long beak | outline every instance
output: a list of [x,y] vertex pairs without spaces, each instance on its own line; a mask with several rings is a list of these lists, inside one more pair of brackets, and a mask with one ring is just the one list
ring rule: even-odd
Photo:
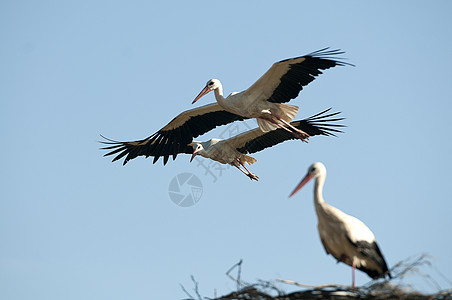
[[190,164],[194,158],[198,155],[198,150],[197,152],[196,148],[192,155],[190,160]]
[[289,196],[289,198],[293,196],[296,193],[307,183],[312,179],[312,176],[309,174],[307,174],[301,181]]
[[193,100],[192,104],[193,104],[197,101],[203,96],[212,90],[207,86],[198,94],[198,96]]

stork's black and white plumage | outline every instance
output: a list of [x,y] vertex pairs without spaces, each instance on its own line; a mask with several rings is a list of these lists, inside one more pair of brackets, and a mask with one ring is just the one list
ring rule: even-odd
[[[177,153],[192,154],[191,160],[197,155],[217,161],[224,164],[229,164],[236,167],[244,173],[251,179],[258,180],[258,176],[252,173],[246,168],[245,163],[252,164],[257,160],[247,155],[295,138],[292,134],[282,129],[278,129],[268,132],[264,132],[257,128],[228,139],[214,139],[204,142],[191,141],[179,149]],[[104,156],[119,154],[112,160],[115,161],[126,156],[125,163],[130,159],[139,156],[154,157],[154,162],[160,155],[158,147],[153,147],[155,140],[144,140],[127,142],[107,141],[101,142],[110,146],[101,148],[107,150],[113,150]],[[310,136],[321,135],[329,136],[341,131],[334,127],[344,127],[341,125],[332,123],[343,120],[343,118],[334,118],[339,112],[328,114],[329,109],[306,119],[292,122],[291,125],[308,133]]]
[[352,283],[355,288],[355,268],[357,268],[370,276],[371,278],[376,279],[387,275],[391,278],[386,262],[376,242],[375,237],[371,230],[360,220],[341,211],[325,202],[322,195],[323,187],[326,177],[326,168],[322,163],[316,162],[310,166],[306,175],[290,195],[292,196],[313,178],[315,179],[314,194],[314,202],[318,220],[318,229],[321,241],[327,253],[335,257],[338,261],[352,266]]
[[[197,100],[204,94],[211,90],[215,90],[215,95],[219,97],[218,103],[210,104],[182,112],[156,133],[142,140],[133,142],[137,145],[147,147],[145,151],[152,154],[155,163],[162,156],[165,165],[171,155],[174,159],[195,138],[221,125],[243,120],[263,114],[258,120],[260,127],[266,131],[277,128],[283,128],[294,133],[295,137],[301,137],[296,128],[292,129],[288,126],[280,124],[290,122],[298,112],[298,108],[293,106],[281,106],[284,102],[296,97],[300,90],[324,70],[339,65],[345,65],[346,63],[331,59],[330,56],[341,54],[342,52],[323,49],[302,57],[282,61],[273,65],[253,86],[241,93],[233,93],[225,99],[223,98],[221,84],[216,85],[208,83],[209,89],[204,89],[195,100]],[[121,147],[111,146],[114,150],[111,154],[120,153],[114,160],[120,159],[125,156],[124,164],[141,154],[132,149],[126,153]],[[271,122],[264,121],[271,114],[278,115],[281,107],[291,117],[285,118],[280,121],[275,121],[274,115],[270,117]],[[274,126],[272,122],[276,122],[278,126]],[[253,104],[251,100],[257,100]],[[243,104],[238,103],[243,100]]]
[[241,121],[247,118],[231,113],[225,110],[219,105],[215,103],[182,112],[160,130],[152,135],[142,140],[130,142],[114,142],[112,146],[103,149],[116,149],[106,155],[120,154],[115,157],[113,161],[118,160],[125,156],[124,165],[130,160],[142,155],[151,156],[155,157],[153,163],[163,156],[163,163],[166,164],[171,154],[174,160],[179,153],[184,153],[187,146],[195,138],[213,129],[218,126],[228,124],[235,121]]
[[329,50],[326,48],[304,56],[283,60],[274,64],[271,68],[248,89],[238,93],[237,92],[231,93],[228,97],[224,98],[222,85],[218,79],[213,79],[209,80],[204,88],[193,101],[194,103],[210,91],[214,91],[215,96],[217,103],[227,111],[240,116],[248,118],[256,118],[261,129],[265,132],[280,128],[293,133],[297,137],[304,140],[310,136],[301,130],[292,126],[289,124],[297,114],[298,110],[297,106],[282,104],[297,97],[300,91],[324,70],[337,66],[347,65],[348,63],[332,58],[345,52],[337,50]]

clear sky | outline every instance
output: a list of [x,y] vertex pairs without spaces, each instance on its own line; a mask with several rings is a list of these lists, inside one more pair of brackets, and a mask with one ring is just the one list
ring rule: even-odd
[[[311,183],[289,200],[288,196],[313,162],[322,161],[329,170],[324,192],[326,201],[361,219],[373,230],[390,267],[409,256],[430,253],[434,268],[427,271],[444,288],[451,288],[438,271],[452,279],[451,156],[452,64],[451,1],[341,1],[206,1],[0,1],[0,137],[2,142],[0,168],[0,299],[178,299],[186,297],[178,283],[192,289],[190,275],[194,275],[204,296],[224,295],[236,286],[224,273],[241,258],[244,262],[241,276],[248,281],[284,278],[308,284],[351,283],[351,268],[327,256],[318,238]],[[226,94],[246,89],[276,61],[309,53],[325,47],[341,48],[349,62],[357,66],[331,68],[306,87],[291,104],[300,106],[299,120],[330,107],[344,114],[345,133],[335,137],[313,137],[308,144],[293,140],[253,155],[259,161],[250,168],[262,179],[255,183],[233,168],[220,169],[206,160],[189,163],[189,155],[183,155],[163,166],[161,161],[153,165],[151,159],[137,158],[125,166],[110,161],[98,147],[99,134],[118,140],[143,139],[161,128],[180,112],[215,101],[211,93],[192,106],[191,102],[211,77],[221,79]],[[171,201],[168,189],[173,178],[182,173],[194,174],[202,183],[202,194],[194,206],[180,207]],[[257,126],[252,120],[233,127],[221,126],[199,140],[228,135]],[[412,278],[421,291],[436,291],[424,281]],[[359,271],[358,284],[365,284],[370,279]],[[181,193],[189,191],[185,184]]]

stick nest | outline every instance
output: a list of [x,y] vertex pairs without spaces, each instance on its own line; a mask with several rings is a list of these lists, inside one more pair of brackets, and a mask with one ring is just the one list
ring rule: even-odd
[[[195,286],[196,297],[194,297],[182,286],[183,291],[188,295],[190,300],[271,300],[332,299],[336,300],[349,299],[358,299],[387,300],[391,299],[424,300],[452,300],[452,289],[442,290],[436,281],[428,275],[424,274],[419,271],[419,267],[426,265],[432,267],[428,255],[423,254],[416,258],[409,258],[395,265],[391,270],[393,277],[392,279],[381,279],[372,281],[363,286],[354,288],[353,287],[333,284],[329,284],[318,286],[311,286],[288,280],[277,279],[273,282],[260,280],[256,283],[250,284],[241,280],[241,270],[242,260],[229,269],[226,274],[230,278],[237,283],[237,290],[223,296],[211,298],[201,296],[198,289],[198,285],[193,276],[191,278]],[[413,273],[424,278],[431,286],[435,287],[438,292],[434,294],[424,294],[417,291],[412,287],[403,283],[403,279],[408,275],[413,275]],[[280,283],[293,285],[304,288],[298,291],[287,293],[280,287]],[[237,269],[237,273],[236,278],[230,274],[233,269]],[[437,271],[448,283],[452,286],[450,281]]]

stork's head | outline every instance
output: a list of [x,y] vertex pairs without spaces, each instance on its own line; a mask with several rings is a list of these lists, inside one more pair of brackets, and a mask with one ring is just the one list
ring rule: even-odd
[[221,84],[219,80],[217,79],[212,79],[207,82],[205,87],[204,88],[193,101],[192,104],[193,104],[197,101],[203,96],[209,92],[216,89],[220,87]]
[[203,143],[199,142],[195,142],[191,143],[191,145],[193,147],[193,151],[194,150],[190,160],[190,162],[199,154],[204,154],[205,152],[204,148]]
[[324,174],[326,174],[326,167],[321,162],[317,162],[313,164],[308,168],[308,174],[313,178],[317,178]]
[[290,195],[289,197],[293,196],[298,191],[313,178],[317,178],[326,176],[326,167],[320,162],[316,162],[309,167],[308,170],[307,174],[305,176],[293,191]]

